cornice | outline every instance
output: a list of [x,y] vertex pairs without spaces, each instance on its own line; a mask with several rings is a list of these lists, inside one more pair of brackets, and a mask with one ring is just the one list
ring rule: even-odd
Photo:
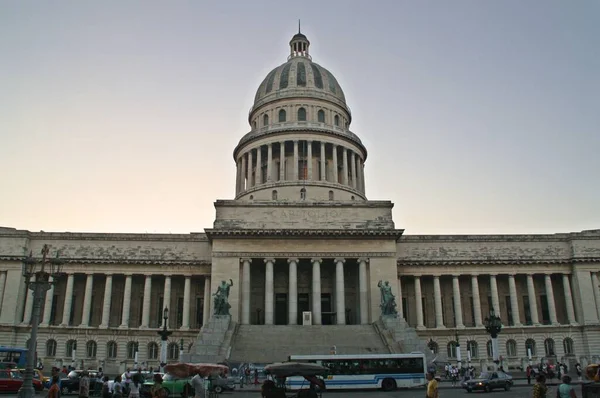
[[[114,258],[108,259],[104,258],[61,258],[62,261],[67,264],[119,264],[128,265],[132,264],[143,265],[171,265],[175,266],[184,265],[211,265],[211,261],[207,259],[193,260],[172,260],[150,259],[120,258]],[[23,256],[0,256],[0,261],[23,261]]]
[[397,241],[405,230],[400,229],[382,230],[368,230],[354,229],[350,230],[340,229],[205,229],[206,234],[210,240],[217,238],[246,238],[269,237],[306,238],[318,238],[325,237],[348,238],[379,239],[388,239],[392,238]]
[[213,252],[213,257],[230,257],[253,258],[292,258],[307,259],[309,258],[318,259],[351,258],[356,259],[364,258],[385,257],[393,257],[397,254],[394,252]]
[[566,243],[579,240],[600,240],[600,230],[586,230],[579,232],[547,234],[513,234],[501,235],[497,234],[491,235],[403,235],[398,243],[428,243],[451,242],[500,242],[507,243],[511,242],[515,243],[530,242],[557,242]]
[[11,228],[0,228],[0,237],[5,238],[13,237],[18,238],[40,239],[47,240],[64,240],[95,241],[99,240],[106,241],[168,241],[179,242],[183,241],[194,242],[207,242],[208,239],[204,233],[174,234],[123,233],[94,233],[72,232],[33,232],[25,230],[19,230]]
[[559,259],[495,259],[479,259],[457,260],[410,260],[398,259],[396,263],[400,266],[452,266],[487,265],[521,265],[544,264],[566,264],[590,262],[600,262],[600,258],[596,257],[591,258],[581,258]]

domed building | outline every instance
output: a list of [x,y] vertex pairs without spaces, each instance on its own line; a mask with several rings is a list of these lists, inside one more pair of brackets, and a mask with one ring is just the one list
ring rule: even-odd
[[[161,339],[157,331],[166,328],[173,333],[167,342],[166,360],[217,361],[264,363],[285,360],[289,354],[322,353],[357,354],[371,352],[433,351],[439,359],[486,368],[497,356],[508,370],[530,363],[561,361],[568,364],[598,362],[600,349],[600,230],[541,235],[409,235],[394,225],[391,201],[367,200],[365,185],[367,150],[358,136],[350,130],[352,116],[343,91],[333,74],[312,60],[309,40],[301,32],[292,37],[288,60],[271,71],[259,86],[249,116],[250,131],[241,138],[232,155],[237,167],[234,199],[215,201],[216,216],[213,227],[203,233],[158,234],[45,233],[0,227],[0,340],[4,346],[27,346],[34,306],[22,273],[23,249],[39,254],[46,243],[67,262],[42,302],[36,355],[48,366],[73,364],[76,368],[102,368],[111,375],[130,367],[159,367]],[[495,353],[484,323],[491,313],[498,315],[503,325]]]

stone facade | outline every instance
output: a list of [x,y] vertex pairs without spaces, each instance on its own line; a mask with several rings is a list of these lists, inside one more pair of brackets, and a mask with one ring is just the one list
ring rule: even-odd
[[[567,362],[599,360],[600,346],[600,230],[544,235],[497,235],[425,236],[407,235],[393,224],[391,201],[367,201],[364,174],[367,152],[357,135],[349,131],[351,114],[339,85],[328,71],[311,63],[306,36],[299,34],[292,39],[290,60],[270,73],[261,85],[249,117],[251,128],[233,153],[237,167],[235,200],[217,200],[215,225],[201,234],[116,234],[32,232],[0,227],[0,340],[3,345],[25,346],[29,337],[32,303],[20,271],[24,248],[38,254],[47,243],[66,260],[64,274],[45,296],[38,339],[38,356],[48,364],[70,364],[74,356],[77,366],[103,367],[110,373],[133,365],[135,346],[142,366],[158,366],[160,340],[157,331],[162,325],[162,309],[170,308],[169,329],[173,331],[168,349],[168,360],[178,360],[181,340],[187,353],[211,315],[212,293],[222,281],[232,281],[229,299],[232,324],[302,327],[301,313],[310,311],[312,324],[367,325],[380,321],[380,281],[389,281],[397,298],[399,317],[415,328],[420,339],[435,342],[442,357],[455,358],[454,337],[458,332],[464,355],[467,345],[473,362],[484,364],[490,360],[489,339],[481,323],[493,307],[505,325],[500,336],[500,354],[510,367],[524,364],[530,347],[534,362],[550,356]],[[286,119],[278,119],[280,110],[286,110]],[[221,350],[217,341],[213,355]]]

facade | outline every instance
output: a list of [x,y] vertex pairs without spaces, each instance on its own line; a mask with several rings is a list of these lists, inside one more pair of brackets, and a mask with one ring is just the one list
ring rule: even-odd
[[176,361],[181,347],[186,352],[212,314],[211,295],[223,280],[233,284],[230,290],[231,320],[241,325],[296,325],[302,328],[302,313],[311,312],[311,323],[325,325],[372,324],[381,316],[379,281],[390,282],[397,301],[398,316],[405,319],[423,341],[431,341],[441,357],[456,358],[455,337],[458,333],[465,359],[467,346],[473,362],[484,364],[491,360],[491,343],[482,323],[493,307],[505,325],[499,338],[500,355],[510,367],[528,362],[528,350],[536,363],[550,356],[562,361],[587,363],[600,360],[600,230],[544,235],[475,235],[453,236],[407,235],[393,224],[391,202],[367,200],[364,174],[367,152],[359,137],[350,131],[351,113],[340,85],[328,70],[311,61],[308,38],[300,33],[291,38],[289,60],[269,73],[259,87],[248,119],[252,130],[242,137],[233,154],[237,166],[235,199],[215,201],[216,217],[213,227],[196,234],[127,234],[49,233],[0,228],[0,341],[2,345],[25,346],[29,337],[32,302],[20,271],[23,248],[39,253],[46,242],[66,260],[65,274],[46,295],[38,339],[38,355],[47,365],[103,366],[108,372],[133,365],[136,350],[141,366],[158,366],[163,307],[169,307],[168,328],[173,331],[167,359]]

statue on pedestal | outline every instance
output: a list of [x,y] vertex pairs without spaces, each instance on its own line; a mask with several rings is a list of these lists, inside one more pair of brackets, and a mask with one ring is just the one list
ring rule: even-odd
[[381,296],[381,302],[380,307],[383,315],[397,315],[395,296],[392,294],[392,290],[390,284],[389,286],[389,281],[384,281],[386,282],[379,281],[377,286],[380,288]]
[[230,315],[229,309],[230,311],[231,306],[228,302],[229,293],[230,289],[233,285],[232,279],[230,279],[230,283],[225,282],[227,281],[222,281],[217,290],[213,295],[214,299],[214,315]]

